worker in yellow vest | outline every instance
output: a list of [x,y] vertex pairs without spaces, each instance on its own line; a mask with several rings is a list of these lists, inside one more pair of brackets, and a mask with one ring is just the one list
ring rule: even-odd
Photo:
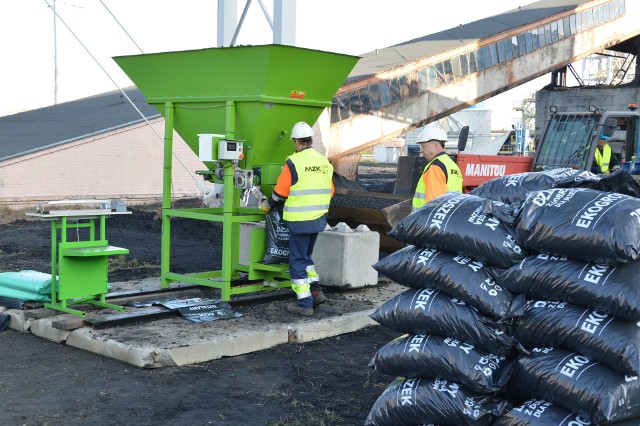
[[462,175],[460,170],[456,163],[446,154],[444,146],[447,139],[447,134],[441,127],[430,125],[424,127],[420,133],[417,142],[420,146],[420,152],[428,162],[417,184],[412,206],[412,211],[416,211],[429,201],[447,192],[462,192]]
[[603,135],[605,134],[601,132],[595,152],[594,157],[594,166],[591,171],[597,174],[609,174],[613,164],[612,150],[610,145],[608,144],[609,136]]
[[306,122],[298,122],[292,128],[291,137],[295,145],[296,152],[288,157],[271,196],[262,202],[260,206],[261,210],[268,212],[276,203],[284,201],[283,217],[290,231],[289,250],[289,270],[293,289],[297,297],[297,301],[286,306],[288,311],[299,315],[313,316],[313,308],[327,300],[319,284],[320,280],[311,257],[318,234],[325,229],[330,201],[334,193],[333,178],[333,167],[323,154],[312,148],[313,130]]

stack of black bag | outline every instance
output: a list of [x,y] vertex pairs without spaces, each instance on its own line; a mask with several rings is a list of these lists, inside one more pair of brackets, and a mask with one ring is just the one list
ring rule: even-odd
[[640,260],[640,200],[627,195],[584,188],[558,188],[529,193],[522,205],[516,228],[518,241],[532,253],[515,266],[494,274],[499,284],[517,294],[525,294],[527,298],[525,314],[513,324],[512,335],[527,351],[516,360],[514,371],[507,385],[509,398],[513,403],[522,405],[495,423],[501,425],[554,424],[554,420],[573,416],[592,425],[640,417],[640,382],[637,377],[640,372]]
[[640,386],[636,376],[640,367],[640,292],[637,285],[640,269],[640,200],[607,191],[640,196],[640,187],[622,170],[603,178],[590,173],[562,169],[508,176],[487,182],[469,195],[446,194],[430,202],[397,225],[389,234],[410,246],[382,259],[373,266],[377,271],[409,289],[386,302],[371,315],[374,321],[405,334],[379,350],[369,364],[379,372],[397,377],[371,408],[366,425],[426,424],[585,425],[640,417]]
[[[533,253],[519,264],[504,271],[491,271],[501,285],[518,294],[525,294],[528,300],[524,315],[511,326],[511,333],[518,343],[525,346],[506,389],[511,402],[519,405],[497,421],[496,425],[573,424],[596,424],[638,417],[638,385],[636,376],[640,367],[638,320],[640,296],[636,283],[640,266],[638,259],[638,224],[636,212],[640,187],[630,175],[622,170],[603,176],[597,176],[590,173],[562,169],[540,173],[525,173],[492,180],[476,189],[473,193],[517,206],[516,225],[518,242]],[[544,191],[549,186],[555,190]]]
[[370,316],[378,323],[404,334],[381,348],[370,361],[370,367],[381,373],[397,377],[378,399],[371,409],[365,425],[431,424],[490,425],[511,407],[505,398],[497,395],[509,378],[517,352],[508,327],[513,318],[523,314],[525,297],[515,294],[499,285],[487,271],[489,264],[501,272],[525,259],[528,253],[516,243],[515,230],[501,222],[492,214],[484,214],[487,199],[471,195],[448,193],[432,201],[400,222],[389,234],[409,246],[380,260],[373,267],[380,273],[409,288],[377,308]]

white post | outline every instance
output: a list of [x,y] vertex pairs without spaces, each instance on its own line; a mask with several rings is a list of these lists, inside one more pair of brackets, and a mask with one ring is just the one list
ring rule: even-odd
[[273,39],[273,44],[279,44],[295,46],[296,44],[296,0],[274,0]]
[[237,22],[237,0],[218,0],[217,23],[217,47],[229,47],[233,38]]

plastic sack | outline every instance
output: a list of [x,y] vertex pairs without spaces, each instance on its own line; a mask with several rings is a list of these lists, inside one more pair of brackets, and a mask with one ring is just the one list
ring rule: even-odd
[[601,176],[595,175],[587,171],[581,172],[574,176],[559,181],[555,183],[554,188],[566,188],[575,187],[588,188],[608,192],[615,192],[631,196],[636,198],[640,198],[640,186],[632,176],[621,168],[613,173]]
[[455,254],[465,256],[489,264],[506,268],[518,262],[527,255],[516,241],[515,230],[503,223],[493,215],[484,213],[487,200],[473,195],[454,193],[446,193],[430,201],[421,208],[403,219],[388,234],[404,243],[420,247],[429,247]]
[[498,285],[492,276],[488,274],[484,267],[483,263],[466,257],[454,255],[443,251],[408,246],[379,260],[373,267],[381,274],[402,285],[415,288],[422,288],[427,287],[434,288],[452,297],[459,299],[476,308],[483,314],[498,318],[509,318],[523,313],[525,299],[524,295],[516,295]]
[[395,296],[384,303],[373,312],[370,316],[373,320],[397,332],[409,334],[430,334],[451,337],[474,346],[491,354],[508,355],[513,352],[514,340],[507,332],[507,326],[503,322],[481,314],[474,308],[459,300],[451,298],[433,289],[409,289]]
[[500,201],[509,204],[523,201],[529,192],[550,189],[558,182],[576,176],[579,172],[573,169],[565,168],[539,172],[528,172],[509,175],[493,179],[483,183],[473,190],[470,194],[488,199]]
[[494,422],[493,426],[533,426],[546,425],[569,426],[585,426],[594,424],[589,419],[569,411],[549,401],[537,399],[525,401],[523,404],[513,408]]
[[524,316],[517,320],[512,330],[512,336],[526,348],[541,347],[555,347],[577,352],[603,364],[621,374],[636,375],[640,373],[640,328],[637,322],[617,319],[598,311],[565,303],[536,300],[528,302]]
[[520,218],[516,227],[519,242],[530,251],[547,253],[598,264],[615,265],[640,259],[640,200],[626,195],[580,188],[574,189],[554,189],[530,193],[523,204]]
[[14,289],[30,293],[50,295],[51,291],[52,276],[49,274],[31,270],[22,270],[18,272],[4,272],[0,273],[0,287]]
[[289,263],[289,246],[290,232],[288,227],[282,216],[282,206],[279,204],[266,213],[266,242],[265,253],[261,263],[267,264]]
[[495,418],[503,414],[510,408],[508,403],[485,395],[477,395],[462,386],[455,383],[440,379],[397,378],[390,384],[373,405],[365,421],[365,426],[434,424],[439,425],[451,424],[454,420],[456,425],[491,425]]
[[9,327],[9,322],[10,324],[11,319],[10,315],[6,314],[1,314],[0,312],[0,332],[4,331],[5,330]]
[[15,299],[20,299],[26,301],[35,301],[50,302],[51,300],[50,294],[42,294],[26,291],[19,290],[11,288],[7,288],[0,286],[0,297],[3,297]]
[[519,264],[505,270],[491,270],[499,284],[515,293],[524,293],[530,299],[554,300],[566,302],[599,310],[615,317],[630,321],[640,320],[640,287],[637,283],[640,272],[640,262],[633,262],[613,267],[591,264],[562,257],[540,254],[536,256],[529,256]]
[[428,378],[440,378],[458,383],[477,393],[493,393],[499,391],[508,379],[511,371],[511,364],[506,357],[487,353],[476,349],[473,345],[465,343],[449,337],[433,335],[404,335],[393,340],[378,350],[369,363],[369,367],[380,373],[393,376]]
[[590,418],[593,423],[599,424],[605,421],[623,420],[638,417],[640,413],[640,382],[636,376],[624,376],[578,353],[552,348],[536,348],[528,355],[522,355],[516,360],[514,371],[506,386],[510,400],[521,401],[536,398],[549,400],[584,417]]

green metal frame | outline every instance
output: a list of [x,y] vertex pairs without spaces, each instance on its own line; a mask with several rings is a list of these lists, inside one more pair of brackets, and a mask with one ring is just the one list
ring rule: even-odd
[[[172,282],[185,282],[220,289],[222,301],[229,301],[232,295],[271,290],[290,287],[291,283],[287,264],[277,265],[264,265],[257,263],[263,258],[265,237],[264,230],[253,230],[250,239],[250,266],[238,264],[239,254],[239,230],[241,222],[256,222],[264,220],[264,213],[257,209],[240,207],[240,191],[234,187],[233,162],[229,160],[220,160],[224,167],[223,188],[223,208],[205,208],[175,209],[171,208],[171,186],[174,102],[165,102],[164,166],[163,183],[161,261],[161,288],[168,288]],[[222,222],[222,269],[197,273],[181,274],[170,271],[170,237],[171,221],[172,217],[178,217],[216,222]],[[232,140],[235,135],[235,102],[228,99],[225,103],[227,113],[225,137]],[[239,278],[239,272],[244,272],[248,274],[247,280],[263,280],[263,284],[251,284],[232,286],[233,280]]]
[[[115,61],[145,95],[147,102],[155,107],[165,118],[162,222],[161,287],[167,288],[171,282],[185,282],[221,289],[221,299],[227,301],[234,294],[290,287],[288,265],[262,265],[260,261],[264,251],[264,233],[250,232],[250,265],[239,265],[240,222],[256,222],[265,219],[261,210],[240,207],[240,190],[234,187],[234,162],[218,158],[217,146],[219,139],[212,140],[213,152],[201,153],[200,134],[224,135],[225,139],[243,141],[243,158],[237,162],[241,170],[252,170],[255,184],[260,186],[263,193],[269,195],[273,189],[286,158],[295,151],[288,132],[297,121],[315,123],[324,109],[331,106],[331,100],[359,58],[354,56],[274,44],[270,45],[232,47],[114,57]],[[221,270],[198,273],[178,274],[171,271],[170,258],[170,239],[171,219],[175,217],[222,222],[223,234]],[[222,179],[224,195],[223,209],[171,209],[172,151],[174,129],[194,153],[199,154],[208,170],[201,173],[217,183]],[[247,272],[249,281],[263,281],[258,285],[241,285],[238,279],[241,272]],[[223,176],[213,173],[223,165]]]
[[[104,215],[98,217],[83,218],[89,221],[85,223],[69,223],[66,215],[51,220],[51,273],[52,277],[51,294],[51,303],[45,303],[44,307],[84,317],[87,313],[69,307],[70,305],[89,304],[120,311],[124,311],[123,307],[105,302],[105,296],[108,291],[108,256],[129,253],[128,249],[108,245],[106,238],[106,219]],[[67,230],[72,229],[89,228],[89,239],[84,241],[67,241]],[[99,239],[95,237],[97,220],[99,220]],[[58,231],[61,235],[58,241]]]

